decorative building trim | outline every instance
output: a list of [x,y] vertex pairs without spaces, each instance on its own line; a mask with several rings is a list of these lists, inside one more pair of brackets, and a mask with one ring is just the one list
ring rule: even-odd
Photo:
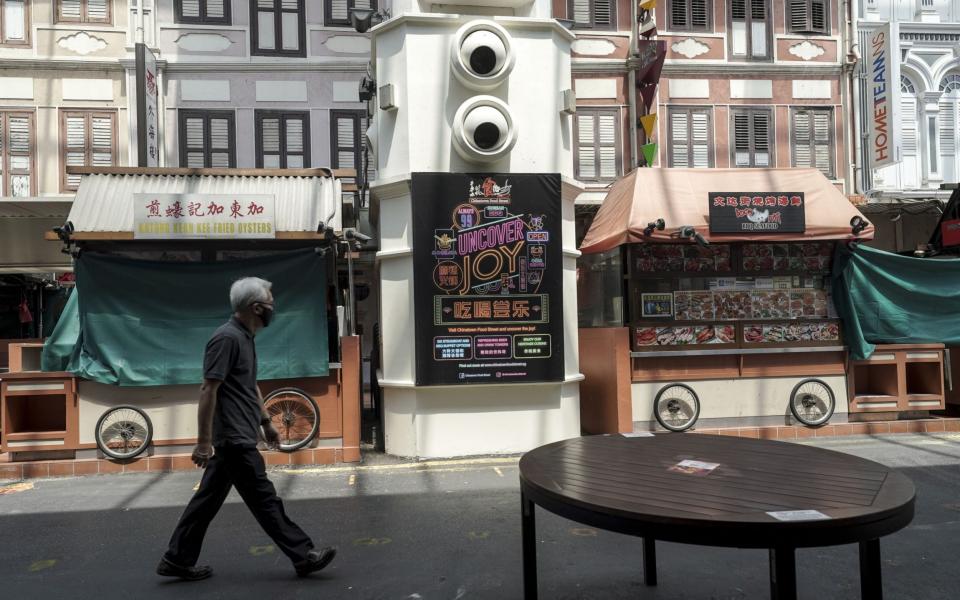
[[106,49],[108,44],[104,39],[91,35],[84,31],[81,31],[71,35],[59,38],[57,44],[59,47],[83,56]]
[[606,39],[588,38],[584,38],[573,41],[572,48],[572,52],[576,54],[595,56],[608,56],[616,52],[618,46]]
[[794,45],[789,48],[789,53],[802,59],[808,61],[823,55],[827,51],[822,47],[812,43],[808,40],[806,40],[801,43]]
[[709,52],[710,48],[707,44],[705,44],[694,38],[690,37],[682,41],[674,43],[671,47],[673,51],[690,59],[696,58],[698,56]]
[[195,52],[222,52],[235,43],[229,38],[220,34],[206,33],[191,33],[181,34],[174,42],[180,49]]
[[331,52],[346,54],[367,54],[371,52],[371,42],[369,37],[342,35],[335,35],[326,39],[322,44]]

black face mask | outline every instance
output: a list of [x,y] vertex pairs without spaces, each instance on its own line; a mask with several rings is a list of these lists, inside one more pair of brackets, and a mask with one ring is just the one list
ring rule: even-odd
[[268,327],[272,321],[274,316],[274,308],[266,304],[259,303],[262,310],[262,312],[258,315],[262,322],[264,328]]

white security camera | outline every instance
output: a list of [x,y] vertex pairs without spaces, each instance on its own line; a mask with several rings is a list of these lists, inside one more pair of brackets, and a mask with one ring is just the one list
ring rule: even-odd
[[473,162],[491,162],[501,159],[512,149],[517,140],[517,126],[510,109],[503,101],[491,96],[477,96],[470,99],[460,106],[454,118],[453,129],[453,137],[455,149],[465,160]]
[[460,28],[454,37],[451,49],[451,66],[456,77],[464,85],[477,91],[489,91],[503,83],[512,71],[515,61],[515,53],[512,48],[511,36],[503,27],[493,21],[477,20],[468,23]]

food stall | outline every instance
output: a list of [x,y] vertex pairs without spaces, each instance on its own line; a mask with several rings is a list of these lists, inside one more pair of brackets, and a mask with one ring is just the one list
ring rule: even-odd
[[271,464],[359,461],[360,361],[358,337],[337,335],[340,297],[333,237],[341,227],[342,174],[323,169],[275,170],[129,168],[81,169],[82,180],[65,225],[57,232],[48,232],[46,243],[65,245],[74,258],[76,289],[44,350],[42,365],[4,376],[0,390],[0,408],[6,433],[1,449],[18,461],[55,458],[106,459],[127,463],[147,458],[168,466],[174,455],[188,453],[196,440],[197,385],[202,377],[202,348],[209,334],[229,316],[229,283],[243,276],[261,276],[274,282],[278,309],[276,321],[258,337],[260,385],[288,453],[267,457]]
[[[613,185],[582,243],[582,284],[588,291],[598,278],[611,278],[592,265],[615,265],[622,280],[622,321],[596,331],[581,329],[581,369],[586,375],[582,422],[595,424],[594,430],[629,426],[684,430],[699,422],[700,427],[783,425],[798,421],[814,426],[847,420],[847,358],[842,325],[832,303],[830,274],[836,245],[872,238],[873,228],[835,186],[815,169],[639,169]],[[629,393],[601,389],[592,395],[591,373],[609,360],[630,362],[619,387],[629,386]],[[609,356],[614,347],[628,348],[628,355]],[[585,414],[597,411],[609,416],[599,420]],[[629,410],[629,420],[608,418]]]

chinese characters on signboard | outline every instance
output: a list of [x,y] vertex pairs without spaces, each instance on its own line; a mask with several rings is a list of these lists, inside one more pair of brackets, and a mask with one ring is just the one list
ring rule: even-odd
[[138,162],[140,167],[159,167],[159,142],[158,87],[156,58],[150,49],[144,44],[138,43],[136,47],[137,124],[138,146]]
[[562,257],[560,233],[560,177],[556,175],[413,174],[416,353],[416,385],[561,381],[564,377],[562,311]]
[[253,194],[238,195],[218,194],[159,194],[137,193],[134,197],[134,238],[139,239],[270,239],[275,238],[275,199],[273,195]]
[[708,196],[711,233],[747,233],[760,234],[803,233],[805,229],[805,197],[803,192],[773,193],[719,192],[710,192]]

